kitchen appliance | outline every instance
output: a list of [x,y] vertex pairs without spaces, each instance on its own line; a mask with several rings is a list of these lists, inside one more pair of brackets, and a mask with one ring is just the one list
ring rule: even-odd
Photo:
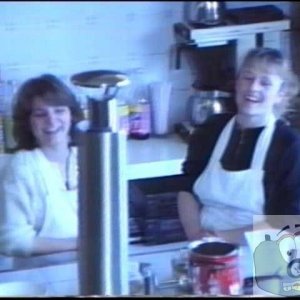
[[[281,9],[274,5],[267,5],[229,9],[223,9],[223,17],[221,22],[213,26],[204,24],[199,21],[198,11],[197,7],[199,2],[184,2],[184,22],[179,22],[174,24],[174,31],[176,40],[175,51],[175,66],[178,70],[181,66],[181,55],[193,51],[198,51],[198,48],[218,46],[228,46],[233,44],[236,49],[237,65],[239,65],[239,61],[243,56],[246,49],[252,48],[258,46],[281,48],[281,39],[274,39],[273,33],[289,30],[291,26],[291,21],[284,14]],[[253,38],[248,38],[252,35]]]
[[190,6],[187,9],[187,18],[189,23],[201,26],[210,26],[219,25],[223,22],[225,11],[225,2],[217,1],[197,1],[193,2],[189,2],[186,4]]
[[233,110],[230,106],[231,94],[227,92],[218,90],[195,90],[194,94],[189,97],[187,107],[189,119],[191,124],[195,126],[199,125],[205,122],[208,118],[214,114],[218,114],[233,111]]
[[198,2],[186,2],[184,5],[185,22],[189,25],[196,28],[204,28],[212,26],[223,25],[240,25],[257,23],[264,22],[269,22],[283,20],[285,17],[284,13],[278,6],[274,5],[265,5],[245,7],[228,9],[224,1],[202,1]]
[[224,11],[225,5],[224,7],[224,2],[214,1],[200,1],[196,7],[196,11],[198,19],[197,20],[200,24],[209,25],[217,25],[221,23],[222,23]]
[[118,132],[117,103],[115,97],[120,87],[129,84],[129,80],[125,74],[116,71],[104,70],[96,70],[76,74],[71,77],[71,82],[75,85],[86,89],[88,96],[89,120],[78,123],[78,131],[80,139],[79,153],[79,278],[81,295],[128,295],[129,291],[128,284],[128,203],[126,169],[126,134],[122,131]]
[[189,138],[196,128],[206,122],[212,115],[226,113],[236,113],[236,106],[233,93],[213,89],[207,90],[194,89],[194,92],[187,100],[186,112],[187,118],[186,120],[175,124],[174,127],[175,132],[186,142],[189,142]]

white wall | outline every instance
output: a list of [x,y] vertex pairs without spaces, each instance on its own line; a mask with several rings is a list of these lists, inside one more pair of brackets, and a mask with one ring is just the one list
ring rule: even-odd
[[129,67],[143,67],[155,77],[159,74],[166,72],[168,66],[165,57],[168,53],[173,40],[172,24],[180,18],[181,3],[156,2],[25,2],[0,2],[0,23],[1,45],[0,58],[3,75],[9,78],[23,78],[46,70],[62,74],[72,72],[80,71],[84,68],[93,68],[97,67],[125,69]]
[[174,91],[172,95],[172,102],[170,124],[183,117],[182,113],[185,103],[180,99],[185,99],[186,89],[191,83],[188,77],[189,72],[174,70],[172,49],[175,43],[173,31],[173,24],[182,20],[182,2],[98,2],[53,2],[49,1],[41,2],[11,2],[5,1],[0,3],[0,63],[1,79],[6,80],[14,80],[21,81],[29,77],[46,72],[51,72],[67,80],[73,73],[95,69],[113,69],[124,71],[139,69],[146,84],[152,81],[170,79],[174,80]]
[[[0,75],[2,80],[15,80],[19,82],[29,77],[46,72],[52,72],[67,81],[73,73],[94,69],[113,69],[124,71],[139,69],[144,82],[148,83],[152,81],[169,79],[173,81],[173,89],[169,123],[172,124],[185,118],[185,112],[186,100],[190,92],[190,87],[194,79],[188,67],[184,63],[179,71],[174,69],[175,62],[174,51],[175,39],[173,31],[173,24],[183,20],[183,2],[145,2],[99,1],[95,2],[83,1],[79,2],[49,1],[24,2],[2,1],[0,5]],[[267,1],[243,2],[226,1],[227,8],[271,4]],[[273,2],[286,11],[289,2],[278,2]]]

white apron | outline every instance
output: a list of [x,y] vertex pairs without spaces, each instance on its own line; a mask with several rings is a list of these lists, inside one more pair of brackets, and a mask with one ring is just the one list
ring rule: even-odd
[[264,220],[264,205],[265,201],[263,180],[264,172],[263,168],[266,155],[273,135],[276,118],[272,115],[259,137],[255,148],[251,164],[250,169],[238,171],[230,171],[223,169],[220,161],[231,135],[235,121],[235,116],[230,120],[223,129],[217,142],[207,166],[203,172],[194,183],[193,190],[198,197],[203,206],[200,216],[200,223],[202,228],[209,230],[227,230],[240,228],[249,225],[253,225],[253,215],[259,215],[258,220]]
[[[38,163],[43,164],[41,168],[49,168],[49,172],[52,176],[45,178],[48,194],[46,197],[45,206],[40,209],[46,213],[43,217],[41,214],[41,220],[38,220],[38,227],[40,227],[38,231],[39,237],[52,238],[72,238],[78,236],[78,190],[66,190],[64,185],[60,177],[59,170],[54,170],[52,173],[53,167],[44,157],[40,157]],[[62,252],[62,253],[49,254],[45,255],[38,255],[24,258],[20,257],[15,258],[14,265],[17,268],[37,267],[45,265],[61,263],[75,259],[75,254],[71,252],[71,254]]]

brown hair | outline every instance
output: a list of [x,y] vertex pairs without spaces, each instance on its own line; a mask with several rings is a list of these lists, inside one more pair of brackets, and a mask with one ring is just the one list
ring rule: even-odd
[[299,81],[297,77],[291,68],[289,61],[283,56],[282,52],[276,49],[270,48],[258,48],[260,47],[249,50],[244,59],[239,69],[238,76],[243,69],[253,65],[258,64],[262,68],[275,68],[280,76],[283,80],[283,83],[281,89],[286,100],[280,104],[279,110],[283,113],[285,109],[288,101],[295,97],[299,92]]
[[75,124],[83,119],[83,114],[79,104],[75,96],[69,88],[62,81],[52,74],[43,74],[41,76],[29,79],[22,84],[16,94],[14,99],[13,114],[13,134],[17,145],[15,149],[25,149],[30,150],[38,147],[37,141],[32,132],[30,122],[30,118],[32,111],[33,102],[38,97],[42,99],[45,103],[56,106],[66,106],[70,108],[71,114],[70,144],[76,144],[75,133]]

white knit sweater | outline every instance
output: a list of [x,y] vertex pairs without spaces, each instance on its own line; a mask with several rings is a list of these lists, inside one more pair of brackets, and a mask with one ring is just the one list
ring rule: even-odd
[[[38,235],[44,220],[47,207],[47,196],[54,190],[56,191],[65,189],[64,180],[57,167],[47,159],[39,149],[28,151],[23,150],[15,153],[5,167],[0,184],[0,253],[8,255],[22,255],[27,256],[31,254],[32,245],[34,237]],[[72,147],[70,163],[70,173],[73,181],[77,182],[77,149]],[[70,211],[65,214],[74,214],[74,211]]]

